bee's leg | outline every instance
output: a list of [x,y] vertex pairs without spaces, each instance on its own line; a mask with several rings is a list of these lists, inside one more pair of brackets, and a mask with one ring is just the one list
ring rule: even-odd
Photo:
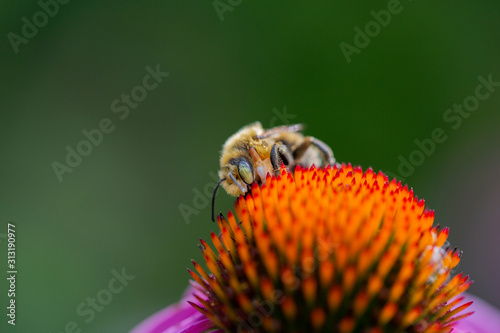
[[289,149],[286,145],[279,143],[275,143],[272,148],[270,156],[272,165],[275,172],[275,174],[279,175],[279,171],[282,163],[286,166],[290,166],[294,164],[294,159]]
[[333,153],[331,149],[327,144],[320,140],[313,137],[309,136],[304,138],[304,140],[295,150],[293,155],[296,160],[300,160],[300,159],[311,145],[315,146],[319,149],[321,153],[325,163],[333,166],[335,163],[335,159]]
[[243,194],[245,194],[247,192],[247,188],[246,188],[237,181],[237,180],[232,173],[233,172],[229,172],[229,176],[233,183],[238,186],[242,193]]

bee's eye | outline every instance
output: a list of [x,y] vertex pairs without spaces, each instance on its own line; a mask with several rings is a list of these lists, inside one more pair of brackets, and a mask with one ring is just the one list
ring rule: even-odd
[[254,180],[253,173],[252,169],[249,163],[245,160],[241,160],[238,164],[238,171],[241,178],[246,184],[252,184]]

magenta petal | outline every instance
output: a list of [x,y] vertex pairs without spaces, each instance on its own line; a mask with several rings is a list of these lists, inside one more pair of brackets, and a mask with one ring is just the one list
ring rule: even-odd
[[172,305],[156,313],[148,318],[133,329],[130,333],[177,333],[181,332],[190,333],[201,333],[214,326],[208,319],[189,304],[188,301],[198,304],[200,304],[194,296],[196,290],[192,287],[188,287],[180,302]]
[[464,313],[469,312],[476,312],[470,316],[459,321],[453,325],[453,333],[487,333],[500,332],[500,311],[485,301],[469,294],[465,294],[464,303],[468,301],[473,301],[472,305],[465,310]]
[[204,317],[204,319],[197,321],[199,322],[193,323],[189,326],[191,327],[186,328],[179,332],[180,333],[194,333],[203,332],[211,328],[213,328],[213,324],[208,318]]

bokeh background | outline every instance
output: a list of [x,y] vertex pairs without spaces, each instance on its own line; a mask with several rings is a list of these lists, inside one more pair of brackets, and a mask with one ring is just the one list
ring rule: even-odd
[[[9,220],[17,226],[17,326],[8,326],[2,309],[0,332],[64,332],[66,325],[73,321],[82,332],[126,332],[149,315],[177,300],[186,286],[191,258],[200,259],[197,242],[216,227],[210,221],[209,198],[202,193],[213,186],[221,146],[226,138],[247,123],[258,120],[266,127],[290,123],[305,123],[306,134],[316,136],[332,146],[337,160],[385,171],[409,184],[436,212],[436,222],[451,227],[450,242],[465,252],[459,270],[470,274],[475,283],[469,291],[500,307],[498,239],[500,230],[500,86],[454,129],[442,118],[446,111],[475,93],[479,75],[500,82],[500,2],[401,1],[398,14],[347,61],[339,45],[343,42],[354,45],[355,27],[362,29],[374,18],[370,12],[386,9],[390,1],[352,2],[267,2],[241,1],[219,16],[212,1],[126,2],[73,1],[59,5],[58,12],[15,49],[9,38],[9,32],[22,37],[25,16],[30,23],[42,7],[35,1],[4,1],[0,6],[1,33],[0,124],[0,308],[6,308],[6,231]],[[111,119],[114,128],[71,173],[64,173],[60,182],[51,164],[55,161],[65,164],[68,145],[74,149],[84,138],[82,131],[96,129],[103,118]],[[171,73],[122,120],[110,104],[141,84],[149,66],[154,69],[158,64],[161,71]],[[92,318],[77,314],[78,306],[97,294],[108,286],[114,268],[136,277]],[[418,149],[415,140],[429,139],[434,129],[441,127],[448,137],[409,174],[401,175],[399,157],[407,158]],[[233,199],[220,191],[216,208],[226,211],[232,207]],[[189,207],[189,217],[181,215],[181,207]]]

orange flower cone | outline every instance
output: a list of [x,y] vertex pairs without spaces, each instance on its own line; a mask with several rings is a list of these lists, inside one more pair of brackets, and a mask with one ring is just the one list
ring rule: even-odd
[[194,261],[194,271],[190,271],[195,286],[204,297],[198,296],[193,306],[212,321],[215,328],[230,332],[409,332],[451,332],[454,322],[469,315],[466,309],[472,302],[464,303],[460,296],[471,284],[467,276],[452,274],[460,259],[461,252],[445,247],[449,229],[433,226],[434,212],[426,209],[423,200],[418,200],[412,190],[383,174],[346,165],[335,167],[302,169],[298,167],[293,174],[283,169],[277,178],[268,176],[264,185],[253,184],[251,193],[236,200],[235,209],[236,216],[229,212],[226,219],[221,215],[218,219],[220,234],[211,233],[212,246],[201,240],[206,269]]

